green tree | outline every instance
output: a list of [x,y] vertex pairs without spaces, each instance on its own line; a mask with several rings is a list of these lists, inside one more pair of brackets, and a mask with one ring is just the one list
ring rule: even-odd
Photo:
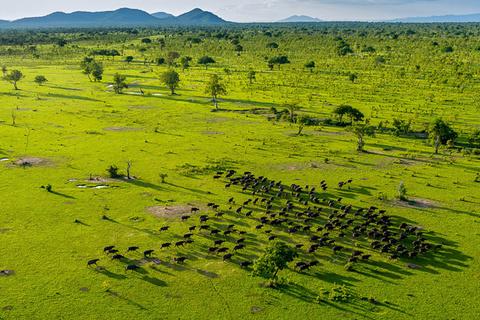
[[300,108],[298,105],[299,102],[297,101],[291,101],[293,102],[283,103],[281,106],[286,109],[288,110],[290,118],[289,120],[290,122],[294,122],[295,113],[294,112]]
[[340,124],[341,123],[343,123],[343,116],[346,115],[350,118],[350,124],[353,124],[354,121],[359,121],[363,119],[364,117],[363,113],[361,113],[358,109],[351,107],[353,106],[347,105],[342,104],[338,106],[331,112],[338,116]]
[[435,118],[429,125],[428,130],[429,134],[429,138],[434,141],[435,147],[435,154],[439,153],[438,152],[438,148],[440,144],[446,144],[450,140],[455,140],[459,135],[446,123],[440,118]]
[[373,136],[374,134],[374,128],[370,126],[369,125],[368,121],[367,120],[365,124],[361,124],[356,122],[346,128],[346,130],[358,138],[357,151],[363,151],[364,141],[364,137],[367,136]]
[[349,53],[353,53],[353,51],[348,43],[347,43],[342,40],[340,40],[336,48],[336,53],[340,56],[344,56],[348,54]]
[[299,117],[297,117],[296,122],[298,126],[298,130],[297,135],[300,135],[305,126],[310,126],[314,124],[314,122],[311,117],[307,115],[303,115]]
[[15,90],[18,90],[17,83],[18,82],[22,79],[24,78],[24,76],[21,71],[14,69],[15,70],[11,70],[7,75],[3,76],[3,80],[7,81],[13,84]]
[[128,63],[132,62],[134,58],[132,57],[134,56],[126,56],[125,59],[126,62]]
[[271,58],[268,60],[268,64],[278,65],[279,70],[280,68],[280,66],[284,64],[290,63],[290,62],[287,56],[283,55],[281,56],[279,56]]
[[128,88],[128,86],[126,82],[126,77],[127,76],[116,73],[115,73],[113,78],[114,84],[114,91],[116,94],[120,94],[124,88]]
[[277,49],[279,46],[277,43],[273,42],[269,43],[266,45],[267,48],[272,49]]
[[212,58],[208,56],[202,56],[202,57],[198,59],[198,64],[204,64],[206,68],[207,71],[208,65],[208,64],[215,63],[217,62]]
[[209,80],[206,85],[205,92],[206,93],[212,96],[213,101],[216,108],[218,108],[218,98],[217,100],[218,95],[221,95],[226,94],[226,86],[220,81],[223,79],[216,74],[211,74]]
[[476,128],[474,129],[468,133],[468,137],[467,138],[469,142],[471,145],[476,144],[474,143],[480,144],[480,129],[478,128]]
[[182,70],[184,71],[186,69],[190,67],[189,62],[192,61],[192,57],[186,56],[184,56],[180,58],[180,62],[182,66]]
[[165,59],[163,57],[159,57],[155,59],[155,61],[157,65],[161,65],[165,63]]
[[153,41],[149,38],[145,38],[141,40],[141,43],[145,44],[149,44]]
[[7,67],[6,66],[2,66],[2,70],[3,76],[5,76],[7,71]]
[[256,71],[250,69],[247,74],[250,84],[252,84],[252,81],[256,79]]
[[94,62],[94,59],[87,57],[85,57],[80,63],[80,68],[81,68],[83,73],[87,75],[91,83],[91,80],[92,82],[90,75],[92,72],[92,62]]
[[165,60],[169,67],[173,66],[175,64],[175,60],[179,58],[180,56],[180,54],[178,52],[174,51],[168,51]]
[[265,252],[254,262],[253,267],[253,274],[259,276],[270,278],[270,286],[273,286],[273,282],[278,272],[286,267],[287,267],[287,263],[291,262],[298,256],[298,252],[292,247],[281,241],[277,240],[272,240],[274,241],[269,242],[265,249]]
[[176,70],[170,69],[160,75],[160,81],[168,87],[171,91],[171,95],[175,94],[174,90],[178,87],[180,81],[179,74],[175,71]]
[[103,65],[101,62],[97,62],[93,61],[91,65],[91,73],[93,77],[95,82],[100,81],[101,81],[103,77],[104,69]]
[[42,85],[44,83],[48,81],[43,75],[37,75],[34,80],[34,82],[38,84],[38,85]]
[[60,47],[63,47],[69,43],[65,40],[63,39],[61,39],[57,41],[57,45]]
[[315,63],[314,61],[310,61],[306,63],[305,63],[304,67],[308,69],[310,69],[311,74],[313,72],[313,68],[315,68]]
[[355,82],[355,80],[359,77],[354,73],[350,73],[348,76],[350,81],[353,83]]

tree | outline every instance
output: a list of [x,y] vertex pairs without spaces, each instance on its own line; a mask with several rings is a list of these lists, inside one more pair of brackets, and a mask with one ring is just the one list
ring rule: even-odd
[[281,106],[287,109],[290,115],[290,122],[294,122],[294,115],[295,117],[294,111],[298,110],[299,108],[298,103],[300,102],[296,101],[292,101],[292,102],[282,104]]
[[124,88],[128,88],[128,86],[126,82],[126,77],[127,76],[116,73],[115,73],[113,78],[114,84],[114,90],[116,94],[120,94]]
[[7,81],[13,84],[15,90],[18,90],[17,83],[18,82],[22,79],[24,78],[24,76],[21,71],[15,69],[13,70],[12,70],[7,74],[3,77],[3,80]]
[[63,39],[61,39],[57,41],[57,45],[60,47],[63,47],[69,43],[65,40]]
[[300,135],[305,126],[309,126],[313,124],[314,123],[310,117],[311,116],[305,115],[301,115],[303,116],[297,117],[296,122],[298,126],[298,130],[297,135]]
[[352,125],[347,127],[346,130],[356,136],[358,140],[357,151],[363,151],[364,139],[365,136],[373,136],[374,134],[374,128],[368,125],[370,124],[366,120],[366,124],[354,123],[352,123]]
[[348,76],[350,81],[353,83],[355,82],[355,80],[359,77],[354,73],[350,73]]
[[336,51],[339,56],[344,56],[349,53],[353,53],[353,51],[350,46],[350,45],[342,40],[337,44]]
[[178,52],[172,51],[168,51],[165,60],[169,67],[173,66],[175,64],[175,60],[180,57],[180,54]]
[[177,88],[180,81],[179,74],[175,71],[176,70],[170,69],[160,75],[160,81],[166,85],[171,91],[171,95],[175,94],[174,90]]
[[278,65],[279,70],[280,68],[280,66],[284,64],[290,63],[287,56],[281,55],[283,56],[280,56],[274,57],[268,60],[268,64]]
[[230,80],[230,76],[232,72],[229,68],[224,68],[223,70],[226,75],[227,75],[228,79],[229,80]]
[[102,80],[103,76],[104,68],[102,63],[93,61],[91,65],[91,73],[93,77],[95,82],[100,81]]
[[86,56],[80,63],[80,68],[81,68],[83,73],[87,75],[91,83],[90,73],[91,74],[92,72],[92,62],[95,60]]
[[223,79],[216,74],[211,74],[209,80],[206,85],[205,92],[206,93],[212,96],[212,98],[214,102],[216,108],[218,108],[218,101],[217,99],[218,95],[226,94],[226,89],[225,85],[220,81]]
[[310,61],[304,64],[306,65],[303,66],[306,66],[304,67],[310,69],[311,74],[313,72],[313,68],[315,68],[315,63],[314,61]]
[[37,75],[34,80],[34,82],[38,84],[38,85],[42,85],[44,83],[48,81],[43,75]]
[[288,263],[293,261],[298,256],[298,252],[292,247],[281,241],[277,240],[273,240],[266,246],[265,251],[262,256],[255,261],[253,265],[253,274],[256,275],[270,278],[270,286],[273,286],[273,282],[278,272],[286,267]]
[[239,44],[236,44],[234,48],[234,51],[239,52],[243,51],[243,46]]
[[269,43],[266,45],[267,48],[272,49],[277,49],[279,46],[277,43],[273,42]]
[[2,70],[3,76],[5,76],[7,71],[7,67],[6,66],[2,66]]
[[363,113],[362,113],[357,109],[349,105],[345,105],[341,104],[341,105],[337,106],[332,112],[337,115],[338,115],[340,124],[341,123],[343,123],[343,116],[345,115],[349,116],[350,120],[350,124],[353,124],[354,121],[359,121],[363,119],[364,117]]
[[125,59],[126,62],[128,63],[132,62],[134,58],[132,57],[134,56],[126,56]]
[[161,65],[165,63],[165,59],[163,57],[159,57],[155,59],[155,62],[158,64],[156,65]]
[[217,62],[212,58],[208,56],[202,56],[202,57],[198,59],[198,64],[204,64],[206,68],[207,71],[208,65],[208,64],[215,63]]
[[248,78],[251,85],[252,83],[252,81],[256,79],[256,71],[250,69],[247,74],[248,76]]
[[472,145],[475,143],[480,144],[480,130],[479,128],[475,128],[468,134],[468,138],[467,138],[470,144]]
[[182,70],[184,71],[186,69],[190,67],[189,62],[192,61],[192,57],[186,56],[182,57],[181,56],[180,62],[182,66]]
[[429,125],[428,130],[429,134],[429,138],[433,140],[435,145],[435,154],[439,153],[438,152],[438,148],[440,144],[446,144],[450,140],[455,140],[458,136],[458,134],[446,123],[440,118],[436,118],[436,119],[432,121]]
[[149,38],[145,38],[141,40],[141,43],[145,44],[149,44],[153,41]]

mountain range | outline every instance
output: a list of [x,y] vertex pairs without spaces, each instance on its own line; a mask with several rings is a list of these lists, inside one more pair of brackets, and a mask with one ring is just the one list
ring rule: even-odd
[[80,11],[69,13],[59,12],[55,12],[45,16],[39,17],[24,18],[12,21],[0,20],[0,28],[48,28],[61,27],[65,28],[82,27],[112,27],[135,26],[151,26],[174,25],[201,25],[228,24],[228,22],[210,12],[201,10],[197,8],[176,17],[170,14],[164,12],[160,12],[152,14],[136,9],[123,8],[113,11],[91,12]]
[[[197,8],[183,14],[177,16],[164,12],[158,12],[150,14],[138,9],[123,8],[113,11],[91,12],[79,11],[70,13],[56,12],[40,17],[24,18],[12,21],[0,20],[0,28],[22,28],[26,29],[39,28],[52,28],[56,27],[67,28],[100,27],[152,26],[185,25],[222,25],[231,23],[210,12],[201,10]],[[480,14],[469,14],[467,15],[452,15],[421,17],[411,17],[389,20],[377,21],[380,22],[425,23],[432,22],[480,22]],[[287,23],[310,22],[308,23],[323,22],[323,20],[303,15],[295,15],[277,22]]]

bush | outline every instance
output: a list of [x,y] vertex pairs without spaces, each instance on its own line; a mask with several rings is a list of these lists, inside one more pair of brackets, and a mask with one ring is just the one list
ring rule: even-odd
[[48,192],[52,192],[52,186],[49,184],[47,184],[45,188]]
[[118,173],[118,167],[117,167],[114,165],[110,165],[108,169],[107,170],[108,173],[110,178],[117,178],[119,176]]

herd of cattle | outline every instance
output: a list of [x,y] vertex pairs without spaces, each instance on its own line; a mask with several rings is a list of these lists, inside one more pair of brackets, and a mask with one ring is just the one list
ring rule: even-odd
[[[217,172],[213,179],[226,181],[225,189],[236,187],[242,188],[239,197],[246,199],[237,204],[234,197],[229,197],[225,204],[207,203],[207,209],[191,208],[190,214],[181,216],[179,220],[186,225],[184,234],[176,237],[184,240],[160,243],[159,249],[174,248],[187,248],[195,243],[192,238],[205,237],[212,245],[204,252],[209,255],[221,255],[224,262],[232,259],[239,250],[244,250],[250,242],[254,243],[261,233],[265,234],[269,242],[280,237],[291,243],[305,257],[311,257],[306,261],[296,261],[294,269],[301,272],[317,265],[320,261],[313,259],[320,248],[325,253],[337,256],[343,252],[346,263],[355,264],[369,259],[375,251],[387,255],[390,260],[404,259],[413,259],[430,251],[441,248],[442,244],[433,244],[427,241],[421,228],[402,222],[394,223],[393,218],[375,206],[355,208],[351,205],[343,204],[342,198],[328,199],[327,184],[322,180],[317,188],[312,186],[286,185],[263,176],[257,177],[250,172],[239,174],[234,170],[224,172]],[[114,261],[128,260],[114,245],[104,247],[103,252]],[[172,260],[177,263],[182,263],[188,259],[188,254],[183,253]],[[137,264],[127,264],[124,271],[134,271],[141,267]],[[243,225],[248,225],[251,230],[242,230],[230,219],[235,219]],[[150,258],[155,250],[150,249],[142,251],[144,259]],[[258,256],[263,251],[257,246],[252,246],[252,256]],[[248,267],[254,261],[245,260],[238,262],[241,268]],[[337,183],[338,188],[349,187],[353,180]],[[125,253],[137,252],[139,246],[133,246],[126,248]],[[170,224],[159,228],[159,233],[169,232]],[[98,259],[93,259],[87,262],[87,266],[97,265]],[[203,210],[210,213],[198,215]],[[198,218],[198,223],[189,224]],[[231,242],[231,248],[225,245]]]

